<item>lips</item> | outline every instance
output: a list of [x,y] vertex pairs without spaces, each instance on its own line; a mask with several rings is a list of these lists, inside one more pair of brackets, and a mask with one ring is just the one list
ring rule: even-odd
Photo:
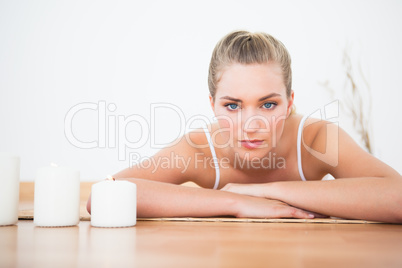
[[248,149],[255,149],[259,147],[263,144],[264,141],[262,140],[255,139],[251,140],[241,140],[240,142],[242,146]]

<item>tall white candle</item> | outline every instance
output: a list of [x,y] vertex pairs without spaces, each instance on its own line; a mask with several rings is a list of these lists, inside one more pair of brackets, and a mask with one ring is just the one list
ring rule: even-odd
[[136,184],[126,181],[121,181],[107,180],[95,184],[92,186],[91,199],[91,225],[95,227],[127,227],[136,225]]
[[71,226],[79,224],[80,198],[80,185],[79,172],[65,167],[59,167],[55,166],[46,167],[38,169],[35,181],[34,204],[34,225],[47,227],[58,226]]
[[0,153],[0,225],[11,225],[17,223],[18,219],[19,190],[19,181],[20,165],[20,161],[19,157],[6,153]]

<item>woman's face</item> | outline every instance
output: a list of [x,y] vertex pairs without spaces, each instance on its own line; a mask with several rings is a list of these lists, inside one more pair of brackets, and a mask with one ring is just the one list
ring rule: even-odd
[[284,83],[280,66],[275,63],[269,63],[267,64],[254,64],[250,65],[236,64],[231,65],[223,70],[224,71],[218,84],[214,102],[211,97],[211,104],[220,126],[220,141],[218,145],[222,148],[229,147],[233,148],[235,154],[242,159],[249,157],[250,159],[261,158],[267,155],[271,150],[277,146],[283,131],[285,120],[290,113],[293,100],[293,92],[291,98],[287,98],[286,93],[286,87]]

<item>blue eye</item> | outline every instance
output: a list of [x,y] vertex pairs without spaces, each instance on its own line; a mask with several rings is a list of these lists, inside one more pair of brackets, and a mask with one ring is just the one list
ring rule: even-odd
[[263,104],[263,108],[268,109],[272,109],[274,105],[277,105],[274,103],[268,102]]
[[237,104],[231,103],[232,104],[228,104],[224,106],[228,107],[229,110],[234,110],[238,109],[239,106]]

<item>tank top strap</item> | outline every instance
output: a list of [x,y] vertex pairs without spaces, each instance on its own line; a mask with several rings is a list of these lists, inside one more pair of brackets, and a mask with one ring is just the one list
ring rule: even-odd
[[303,127],[305,122],[308,117],[309,116],[303,116],[299,124],[297,136],[297,161],[299,174],[302,180],[305,181],[306,181],[306,179],[303,172],[302,167],[301,149],[302,135]]
[[210,149],[213,159],[215,170],[216,175],[215,178],[215,183],[213,189],[218,189],[220,178],[220,173],[218,160],[216,154],[214,147],[209,130],[206,126],[203,129],[207,138]]

